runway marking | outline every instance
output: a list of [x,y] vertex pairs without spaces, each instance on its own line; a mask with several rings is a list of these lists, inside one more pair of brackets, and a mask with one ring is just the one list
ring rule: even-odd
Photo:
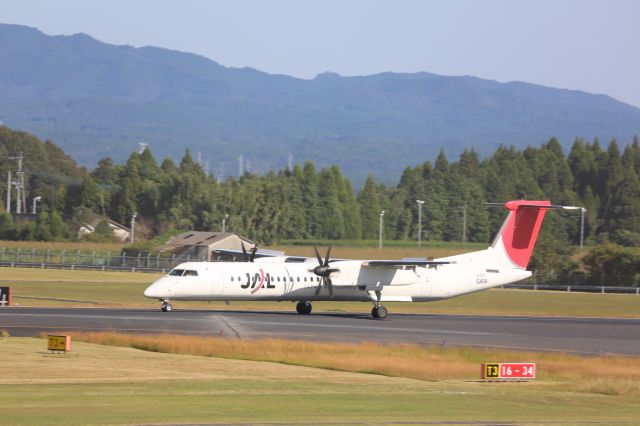
[[351,325],[335,324],[300,323],[295,324],[280,322],[258,321],[237,320],[235,321],[241,324],[252,324],[282,326],[296,326],[305,327],[328,328],[336,328],[360,330],[372,330],[380,332],[390,331],[411,332],[417,332],[425,334],[448,334],[467,335],[490,336],[525,336],[522,335],[502,333],[484,332],[471,332],[447,330],[427,329],[420,329],[393,327],[356,326]]
[[[103,327],[83,327],[47,326],[38,326],[37,329],[42,329],[57,330],[61,331],[66,329],[71,331],[75,330],[79,331],[84,330],[94,330],[107,332],[114,331],[137,331],[153,333],[166,333],[170,334],[174,333],[195,334],[202,334],[215,336],[219,335],[220,329],[217,333],[215,330],[192,330],[170,329],[158,329],[154,328],[150,329],[140,328],[118,328],[106,329]],[[32,329],[37,327],[24,325],[22,326],[13,326],[5,327],[8,329]]]
[[161,317],[153,317],[141,315],[139,316],[125,316],[103,315],[85,315],[80,313],[74,314],[25,313],[5,313],[8,315],[16,317],[20,316],[23,317],[47,317],[70,318],[85,318],[100,319],[123,320],[134,320],[157,321],[169,321],[173,322],[177,321],[204,322],[210,321],[212,317],[217,318],[221,317],[218,315],[212,314],[207,318],[198,317],[190,318],[184,318],[168,315]]

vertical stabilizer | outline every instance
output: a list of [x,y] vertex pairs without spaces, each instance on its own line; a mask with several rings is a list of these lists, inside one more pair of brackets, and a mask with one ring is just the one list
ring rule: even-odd
[[530,259],[547,209],[551,207],[551,201],[532,201],[518,200],[505,203],[505,208],[509,209],[509,214],[495,238],[492,244],[493,249],[503,247],[506,254],[513,264],[522,269],[526,269]]

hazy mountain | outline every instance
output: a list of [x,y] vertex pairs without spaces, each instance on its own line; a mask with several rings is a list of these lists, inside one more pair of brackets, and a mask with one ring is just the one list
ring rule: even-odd
[[448,77],[425,73],[406,74],[386,73],[362,77],[343,77],[328,72],[310,80],[269,74],[248,68],[228,68],[200,56],[153,47],[137,48],[105,44],[86,35],[48,36],[30,27],[0,24],[0,121],[13,128],[26,130],[56,143],[83,165],[92,166],[101,158],[109,156],[122,162],[142,142],[149,143],[156,157],[181,157],[187,147],[209,164],[210,172],[237,175],[239,154],[250,161],[250,170],[260,172],[285,166],[290,152],[297,163],[311,158],[319,165],[337,163],[358,183],[369,173],[395,183],[404,167],[435,158],[441,146],[452,159],[466,147],[475,147],[480,154],[490,154],[499,144],[538,145],[556,135],[566,147],[577,137],[628,140],[640,131],[640,110],[609,97],[516,82],[504,84],[472,77]]

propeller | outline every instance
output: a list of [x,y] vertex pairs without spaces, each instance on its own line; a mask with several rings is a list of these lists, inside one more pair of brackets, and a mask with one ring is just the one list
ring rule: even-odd
[[241,243],[242,252],[243,252],[244,261],[247,262],[254,262],[257,250],[257,246],[252,247],[250,250],[250,255],[247,251],[243,243]]
[[328,247],[324,262],[316,247],[314,245],[314,249],[319,265],[313,269],[309,271],[322,278],[321,282],[316,289],[315,294],[318,295],[323,285],[324,286],[328,287],[331,297],[333,297],[333,293],[332,282],[330,278],[331,273],[335,272],[339,272],[339,269],[329,267],[330,255],[331,250],[331,246]]

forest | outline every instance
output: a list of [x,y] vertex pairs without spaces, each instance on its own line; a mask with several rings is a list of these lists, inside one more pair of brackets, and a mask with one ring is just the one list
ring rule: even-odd
[[126,225],[137,212],[137,235],[150,238],[172,229],[219,231],[225,215],[226,229],[262,243],[277,243],[283,240],[372,240],[378,238],[379,214],[384,210],[384,238],[390,240],[418,240],[418,200],[422,200],[422,240],[489,242],[505,215],[505,210],[484,205],[514,199],[549,199],[555,204],[585,207],[584,240],[593,249],[578,262],[572,255],[580,241],[580,211],[553,211],[547,216],[533,265],[553,276],[574,276],[586,267],[582,263],[594,257],[589,280],[599,279],[595,267],[614,251],[613,262],[627,262],[625,280],[635,282],[640,262],[632,248],[640,244],[640,144],[637,135],[629,145],[620,147],[614,139],[602,147],[599,141],[575,140],[567,155],[554,137],[540,146],[519,150],[511,146],[501,146],[489,157],[481,159],[473,149],[467,149],[453,162],[441,151],[433,162],[427,161],[405,169],[394,187],[375,181],[373,169],[361,188],[353,188],[349,179],[337,165],[317,170],[312,161],[263,175],[247,174],[222,181],[206,172],[187,150],[178,164],[168,157],[158,164],[150,149],[131,154],[125,164],[115,164],[111,158],[103,158],[91,172],[81,168],[50,141],[43,143],[30,134],[0,127],[0,177],[17,167],[11,157],[24,152],[27,200],[42,196],[36,221],[15,221],[7,212],[0,213],[0,239],[56,240],[77,238],[77,225],[92,215],[101,215]]

